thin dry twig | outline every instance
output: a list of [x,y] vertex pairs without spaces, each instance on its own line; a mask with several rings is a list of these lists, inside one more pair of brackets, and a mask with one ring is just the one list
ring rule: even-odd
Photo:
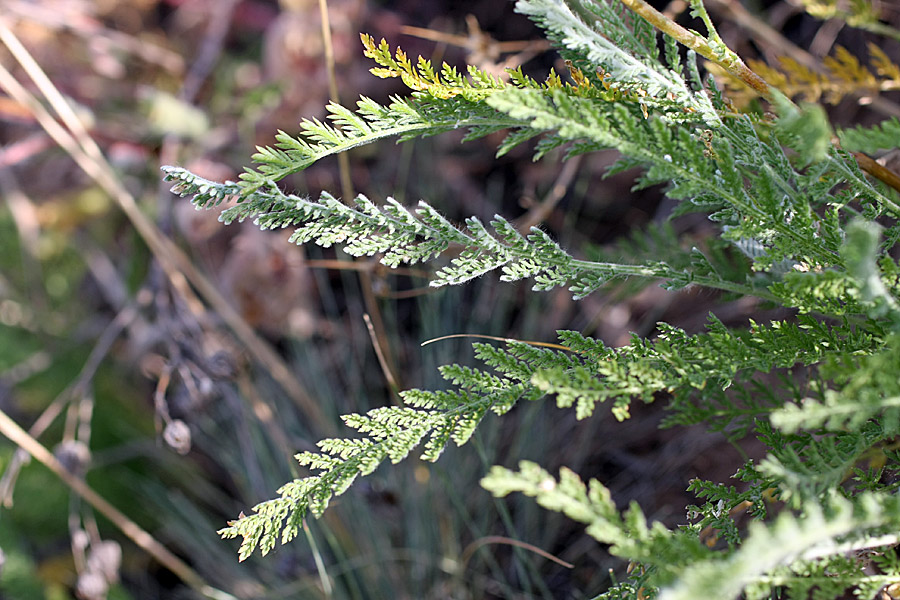
[[518,540],[502,536],[487,536],[474,541],[467,546],[463,552],[461,558],[462,565],[466,565],[471,557],[477,549],[489,544],[501,544],[513,546],[525,549],[564,567],[569,569],[573,569],[574,565],[565,561],[534,545]]
[[[119,335],[137,317],[137,307],[133,304],[124,308],[103,331],[75,380],[51,402],[29,429],[29,435],[38,439],[72,400],[85,395],[97,369]],[[24,449],[20,448],[14,454],[0,480],[0,503],[6,507],[11,507],[13,502],[12,493],[18,473],[27,457]]]
[[425,287],[421,287],[404,290],[394,290],[380,293],[378,296],[394,300],[401,299],[407,299],[427,295],[436,292],[437,288],[429,286]]
[[546,196],[540,203],[532,207],[516,226],[519,232],[526,235],[530,232],[531,228],[546,220],[560,200],[564,197],[568,189],[578,172],[583,157],[579,155],[567,160]]
[[394,375],[387,361],[384,351],[381,346],[382,342],[377,335],[371,319],[367,313],[363,313],[363,318],[370,336],[371,341],[381,368],[387,382],[395,396],[399,392],[400,388]]
[[135,199],[122,184],[66,99],[62,96],[43,71],[4,23],[0,20],[0,38],[35,82],[70,130],[64,129],[30,93],[0,64],[0,85],[16,100],[30,109],[45,130],[101,188],[114,199],[157,258],[166,275],[176,288],[186,291],[190,282],[235,333],[242,343],[256,359],[288,393],[315,426],[328,435],[335,429],[322,410],[299,383],[282,358],[265,342],[253,330],[210,282],[196,268],[183,252],[161,233],[155,225],[140,210]]
[[522,343],[534,346],[544,347],[567,351],[572,351],[569,347],[559,344],[547,342],[524,340],[479,334],[465,333],[467,334],[450,334],[427,340],[419,344],[423,347],[432,343],[449,339],[462,338],[472,338],[485,339],[507,343],[512,342]]
[[5,0],[3,8],[6,13],[19,19],[36,23],[53,30],[68,30],[90,42],[102,39],[111,46],[138,57],[148,63],[157,65],[172,73],[179,74],[183,72],[185,67],[184,59],[176,52],[146,39],[141,39],[123,32],[105,27],[99,20],[87,14],[76,14],[77,7],[72,11],[60,11],[54,6],[45,6],[38,2],[18,0]]
[[178,95],[183,101],[190,102],[194,100],[202,85],[212,71],[219,58],[232,18],[233,13],[239,0],[221,0],[212,5],[211,16],[205,36],[196,57],[189,68]]
[[388,267],[373,260],[360,260],[349,262],[345,260],[331,259],[306,259],[304,265],[310,268],[322,268],[332,270],[375,271],[379,273],[386,272],[396,275],[403,275],[411,277],[429,278],[429,274],[425,270],[412,268],[394,267]]
[[[695,51],[742,81],[766,99],[771,99],[771,87],[760,77],[746,66],[740,58],[735,55],[730,62],[723,61],[713,54],[703,38],[683,28],[642,0],[620,0],[623,4],[657,28]],[[710,0],[709,4],[727,12],[735,21],[754,32],[763,39],[788,51],[799,63],[821,72],[823,68],[815,58],[789,41],[773,28],[755,17],[734,0]],[[854,156],[862,169],[895,189],[900,189],[900,177],[862,153],[855,153]],[[888,114],[900,115],[900,108],[880,97],[871,98],[871,105]]]
[[[374,344],[381,349],[381,355],[379,359],[384,361],[383,367],[390,373],[398,373],[395,365],[388,340],[387,332],[375,292],[371,271],[363,270],[358,272],[359,280],[365,306],[370,317],[366,323],[370,333],[376,337]],[[398,392],[400,387],[395,387],[393,391]],[[392,377],[388,380],[394,379],[394,386],[398,382]]]
[[4,412],[0,410],[0,432],[11,441],[47,467],[71,489],[112,522],[119,530],[193,589],[207,597],[219,600],[234,600],[233,596],[211,586],[193,569],[87,485],[84,481],[66,469],[52,453],[24,430]]
[[[465,49],[469,55],[468,60],[479,67],[500,77],[507,77],[507,69],[517,67],[552,47],[547,40],[508,41],[504,42],[495,40],[481,29],[475,16],[470,14],[465,17],[469,35],[456,35],[424,28],[409,26],[402,27],[401,32],[408,35]],[[501,62],[500,58],[505,54],[512,54]]]

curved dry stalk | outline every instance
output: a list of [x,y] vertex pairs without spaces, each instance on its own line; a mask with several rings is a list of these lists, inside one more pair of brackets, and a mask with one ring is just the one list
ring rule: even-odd
[[529,551],[568,569],[573,569],[575,565],[563,560],[548,552],[532,544],[511,538],[502,536],[486,536],[474,541],[467,546],[462,554],[461,561],[465,566],[476,550],[486,545],[493,544],[503,544],[521,548]]
[[334,431],[334,426],[326,417],[322,409],[305,390],[284,361],[243,319],[181,250],[158,230],[155,224],[141,212],[134,197],[115,175],[100,149],[70,105],[12,32],[4,23],[0,21],[0,39],[28,73],[64,122],[68,130],[58,123],[36,98],[23,87],[6,68],[0,65],[0,86],[15,100],[29,109],[50,137],[66,151],[79,166],[117,203],[158,260],[171,284],[189,299],[193,297],[191,284],[226,323],[254,357],[282,387],[317,428],[326,433]]
[[546,220],[551,214],[558,203],[562,200],[575,177],[578,173],[583,157],[579,155],[566,160],[553,184],[543,200],[531,207],[527,214],[522,217],[515,225],[517,230],[524,235],[527,235],[531,228]]
[[388,385],[394,397],[398,396],[401,387],[398,383],[391,366],[388,361],[384,347],[388,341],[380,339],[373,324],[372,320],[368,313],[364,313],[363,318],[367,328],[377,358]]
[[571,351],[571,348],[560,344],[539,341],[523,340],[480,334],[468,333],[470,334],[450,334],[427,340],[421,343],[420,346],[425,346],[432,343],[449,339],[462,338],[476,338],[502,342],[506,343],[511,342],[516,342],[535,346],[561,350],[566,351]]
[[216,600],[236,600],[232,595],[211,586],[193,569],[159,542],[86,484],[83,480],[66,469],[52,453],[24,430],[4,412],[0,409],[0,432],[12,442],[48,468],[63,481],[66,485],[114,524],[117,528],[137,545],[180,578],[186,584],[206,597]]
[[[47,429],[70,401],[86,393],[88,386],[101,362],[122,330],[130,324],[138,315],[135,305],[128,305],[120,311],[116,317],[104,330],[89,355],[76,379],[56,397],[31,426],[29,434],[35,438],[40,437]],[[0,505],[9,508],[13,502],[13,489],[18,473],[27,458],[25,451],[20,448],[13,455],[0,479]]]

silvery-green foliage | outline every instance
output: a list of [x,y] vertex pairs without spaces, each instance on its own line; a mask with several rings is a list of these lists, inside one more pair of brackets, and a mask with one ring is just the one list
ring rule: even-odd
[[[653,28],[611,0],[519,0],[516,9],[535,19],[572,65],[572,84],[552,73],[541,83],[513,70],[507,83],[471,67],[465,75],[446,65],[440,69],[363,35],[366,54],[377,63],[376,76],[401,78],[412,92],[383,105],[362,97],[354,110],[330,104],[328,122],[304,120],[297,137],[279,131],[275,148],[261,148],[239,182],[212,182],[177,167],[165,167],[165,176],[200,209],[234,198],[238,202],[221,213],[222,222],[251,219],[263,229],[292,228],[292,242],[336,246],[353,256],[376,256],[386,265],[435,263],[432,286],[459,284],[496,272],[502,281],[529,280],[535,292],[564,286],[576,300],[622,280],[656,282],[669,289],[697,286],[761,299],[793,310],[793,317],[731,329],[711,314],[704,331],[693,335],[661,322],[652,340],[636,337],[617,349],[573,331],[560,331],[554,348],[509,341],[503,346],[474,344],[478,366],[449,365],[440,369],[448,389],[404,391],[402,404],[343,417],[355,437],[321,440],[317,450],[296,456],[313,474],[282,486],[279,497],[262,503],[219,533],[242,538],[240,558],[294,538],[304,517],[321,515],[333,498],[386,461],[397,463],[412,454],[434,462],[449,444],[465,445],[485,417],[501,417],[520,403],[548,398],[585,420],[606,405],[618,420],[628,419],[632,401],[668,400],[667,426],[701,424],[736,441],[751,434],[767,445],[766,457],[746,463],[734,476],[736,484],[698,480],[687,483],[698,499],[680,528],[649,522],[636,504],[621,510],[600,481],[585,482],[566,468],[556,478],[533,463],[522,463],[518,471],[495,467],[482,483],[495,494],[523,493],[585,525],[588,534],[637,567],[600,598],[804,598],[835,598],[851,589],[868,598],[900,573],[893,551],[900,514],[896,492],[900,457],[892,445],[900,428],[900,269],[891,252],[900,236],[898,194],[863,173],[849,151],[896,147],[896,121],[838,132],[845,149],[832,145],[832,130],[821,109],[776,98],[777,119],[735,114],[711,80],[702,80],[693,52],[683,62],[676,43],[666,37],[660,47]],[[659,185],[677,204],[674,217],[693,212],[706,215],[719,235],[701,248],[683,244],[672,228],[660,227],[615,249],[565,249],[539,227],[522,232],[499,214],[487,224],[473,217],[456,227],[425,201],[411,208],[392,199],[341,201],[324,192],[317,200],[283,192],[277,182],[326,156],[389,137],[403,140],[465,128],[470,139],[507,129],[497,154],[534,138],[536,159],[562,147],[567,156],[614,148],[622,156],[609,172],[641,167],[636,187]]]
[[880,150],[890,150],[896,148],[897,140],[900,135],[900,119],[892,117],[880,123],[870,127],[859,126],[842,130],[838,133],[841,140],[842,147],[848,151],[860,151],[874,153]]

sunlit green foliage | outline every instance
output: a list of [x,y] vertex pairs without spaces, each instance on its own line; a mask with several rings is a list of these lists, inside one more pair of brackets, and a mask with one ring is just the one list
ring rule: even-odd
[[[676,43],[666,38],[661,53],[653,28],[611,1],[519,0],[517,9],[534,19],[572,63],[572,84],[551,73],[543,84],[514,71],[507,82],[470,67],[465,76],[449,66],[438,68],[363,35],[366,55],[376,61],[375,75],[400,78],[413,92],[384,106],[362,97],[355,111],[331,104],[330,123],[303,121],[299,138],[280,132],[276,148],[261,149],[240,182],[214,183],[172,166],[164,169],[175,190],[205,209],[233,197],[238,203],[221,213],[224,223],[251,218],[262,228],[293,228],[293,242],[340,246],[352,256],[377,256],[387,266],[438,261],[432,285],[459,284],[498,270],[503,281],[531,279],[537,291],[565,285],[578,300],[614,281],[635,278],[657,281],[669,289],[697,286],[758,297],[794,310],[794,317],[733,330],[711,315],[704,332],[692,335],[661,322],[653,339],[635,338],[615,349],[575,332],[561,331],[555,348],[508,341],[505,347],[475,344],[479,368],[451,364],[440,371],[450,385],[443,391],[408,390],[401,405],[343,417],[358,437],[322,440],[317,451],[296,456],[313,474],[282,486],[279,498],[262,503],[220,532],[224,537],[242,537],[241,558],[295,538],[303,517],[320,515],[334,497],[387,460],[397,463],[415,451],[423,460],[436,461],[449,443],[464,445],[489,412],[501,417],[518,403],[550,397],[585,420],[606,403],[620,421],[629,418],[631,401],[668,400],[667,426],[700,424],[736,439],[752,434],[767,445],[768,456],[739,470],[736,486],[700,480],[689,483],[700,504],[688,507],[689,524],[673,530],[648,521],[636,504],[621,512],[601,482],[583,480],[566,468],[557,479],[533,463],[522,463],[518,472],[495,466],[482,484],[499,497],[519,491],[587,526],[586,532],[637,567],[601,598],[769,598],[837,597],[852,588],[867,598],[897,577],[896,557],[884,548],[896,545],[900,514],[894,483],[898,456],[892,445],[900,427],[900,268],[889,252],[897,241],[898,194],[865,176],[848,150],[896,145],[895,122],[840,133],[845,150],[832,145],[830,124],[817,106],[798,107],[780,95],[774,121],[734,113],[712,81],[701,78],[692,52],[683,62]],[[719,237],[703,249],[682,247],[670,229],[654,230],[651,243],[629,242],[634,262],[581,260],[538,227],[523,232],[498,215],[487,225],[473,217],[457,228],[425,201],[411,209],[390,198],[379,204],[360,195],[351,206],[325,193],[317,201],[282,192],[276,182],[326,156],[386,137],[404,139],[467,128],[469,139],[509,129],[498,153],[537,136],[536,159],[561,146],[568,156],[612,148],[622,155],[610,172],[641,167],[637,188],[659,184],[678,205],[674,215],[703,212],[715,226]],[[450,248],[458,251],[445,263],[441,257]],[[868,560],[881,570],[861,570]]]

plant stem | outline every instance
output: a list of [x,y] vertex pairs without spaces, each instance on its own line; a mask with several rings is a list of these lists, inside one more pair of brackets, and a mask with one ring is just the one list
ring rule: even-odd
[[854,152],[853,155],[862,169],[870,175],[876,178],[896,190],[900,191],[900,177],[894,172],[883,166],[867,155],[861,152]]
[[747,67],[738,55],[723,45],[724,52],[714,50],[706,39],[679,25],[652,7],[644,0],[620,0],[625,6],[662,32],[711,61],[719,65],[733,75],[741,80],[767,99],[771,97],[770,87],[761,77]]

